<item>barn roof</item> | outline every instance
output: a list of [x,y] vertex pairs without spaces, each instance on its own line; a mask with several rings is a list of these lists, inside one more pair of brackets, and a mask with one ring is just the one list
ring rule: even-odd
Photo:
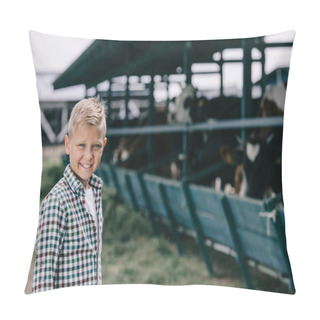
[[[168,75],[177,73],[177,68],[180,67],[185,71],[185,60],[187,52],[188,64],[207,62],[213,62],[212,55],[216,52],[228,48],[242,48],[243,43],[241,39],[222,39],[220,40],[169,41],[128,41],[106,40],[96,40],[55,80],[53,84],[55,89],[67,87],[82,84],[89,88],[98,84],[105,80],[118,76],[129,75]],[[246,42],[253,46],[257,46],[264,45],[263,37],[248,38]],[[283,43],[273,45],[277,46],[292,46],[292,43]],[[271,43],[266,46],[273,46]]]
[[234,39],[232,40],[208,40],[186,41],[126,41],[104,40],[96,40],[83,52],[81,56],[70,65],[53,83],[55,89],[63,88],[80,84],[85,84],[87,88],[94,86],[109,78],[125,75],[165,75],[176,74],[177,67],[184,68],[184,54],[187,47],[189,63],[199,62],[212,62],[212,54],[225,48],[230,48],[241,47],[241,39]]

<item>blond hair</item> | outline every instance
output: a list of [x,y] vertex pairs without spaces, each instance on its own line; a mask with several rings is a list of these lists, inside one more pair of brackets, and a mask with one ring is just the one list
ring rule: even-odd
[[74,133],[75,129],[82,125],[94,125],[98,126],[105,137],[107,128],[106,123],[106,107],[103,101],[102,102],[99,97],[97,98],[93,98],[83,99],[76,104],[72,110],[69,122],[68,132],[70,136]]

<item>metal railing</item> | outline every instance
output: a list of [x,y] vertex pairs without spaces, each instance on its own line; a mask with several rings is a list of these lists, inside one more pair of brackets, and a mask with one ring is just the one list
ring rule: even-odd
[[[107,136],[118,136],[141,135],[147,135],[147,139],[152,139],[152,135],[159,134],[165,134],[169,133],[178,134],[182,134],[182,145],[181,152],[184,156],[182,166],[182,177],[185,178],[188,170],[187,154],[188,142],[188,136],[190,133],[202,131],[228,130],[235,129],[247,129],[261,127],[279,127],[283,126],[283,116],[275,116],[277,117],[246,118],[210,121],[201,123],[189,124],[171,124],[150,126],[138,127],[112,128],[107,131]],[[147,167],[151,169],[153,161],[152,155],[150,156],[151,151],[147,147],[146,151],[147,155]]]
[[188,133],[200,131],[225,130],[238,128],[243,129],[259,127],[276,127],[283,126],[283,116],[278,116],[276,117],[250,118],[237,119],[219,120],[193,124],[172,124],[137,127],[115,128],[108,129],[107,134],[109,136],[143,135],[144,134],[152,135],[154,134],[177,133]]

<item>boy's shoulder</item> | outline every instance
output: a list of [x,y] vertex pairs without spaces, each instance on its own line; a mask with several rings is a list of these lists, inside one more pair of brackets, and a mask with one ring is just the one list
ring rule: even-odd
[[68,166],[67,166],[64,171],[63,175],[60,179],[52,188],[43,200],[42,202],[42,206],[49,202],[60,202],[68,198],[70,194],[71,190],[71,189],[67,180],[68,180],[68,174],[69,170]]
[[53,194],[58,196],[62,194],[63,194],[68,191],[68,186],[64,176],[54,185],[54,186],[49,193],[49,194]]
[[[48,194],[45,199],[49,198],[52,199],[53,197],[59,199],[57,200],[63,201],[70,197],[73,194],[79,195],[81,194],[85,195],[85,192],[80,181],[78,180],[72,172],[69,165],[65,169],[63,176],[53,187]],[[93,174],[90,179],[89,185],[96,188],[102,188],[103,182],[101,178],[94,174]]]
[[42,206],[49,201],[55,201],[53,200],[60,201],[67,197],[68,195],[68,189],[67,184],[64,177],[62,177],[52,188],[43,200],[42,202]]

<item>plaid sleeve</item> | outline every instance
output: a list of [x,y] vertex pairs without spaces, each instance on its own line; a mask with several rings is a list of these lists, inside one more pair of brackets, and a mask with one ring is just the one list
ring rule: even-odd
[[63,211],[60,205],[59,200],[55,195],[48,195],[43,202],[41,206],[39,221],[37,232],[36,243],[35,250],[36,248],[36,257],[34,270],[32,292],[38,292],[53,289],[55,288],[56,274],[58,263],[60,246],[61,246],[64,230],[64,226]]

